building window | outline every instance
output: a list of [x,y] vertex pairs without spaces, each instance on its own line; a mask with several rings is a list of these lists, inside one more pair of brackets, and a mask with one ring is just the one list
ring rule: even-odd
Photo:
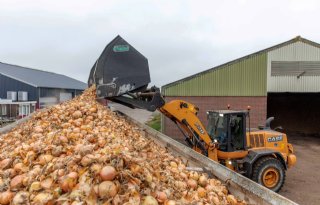
[[1,105],[1,115],[3,116],[7,115],[7,106],[5,105]]
[[320,61],[272,61],[271,64],[271,76],[319,76],[320,74]]
[[19,105],[19,116],[26,116],[30,114],[30,105]]

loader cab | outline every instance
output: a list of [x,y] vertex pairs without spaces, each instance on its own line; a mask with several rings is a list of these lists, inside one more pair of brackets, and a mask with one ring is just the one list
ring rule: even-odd
[[219,150],[226,152],[231,152],[239,150],[246,150],[246,118],[248,115],[248,111],[244,111],[222,110],[216,111],[208,111],[207,116],[208,122],[207,131],[213,141],[219,142]]

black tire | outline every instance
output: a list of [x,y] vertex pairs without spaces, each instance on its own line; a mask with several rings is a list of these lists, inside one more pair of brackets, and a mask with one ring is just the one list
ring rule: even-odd
[[[253,180],[262,185],[270,189],[275,192],[279,192],[283,185],[285,181],[285,170],[283,165],[278,159],[271,157],[266,157],[259,159],[255,164],[253,168],[252,180]],[[273,186],[271,187],[264,184],[264,180],[262,179],[266,171],[268,171],[271,169],[277,172],[278,174],[278,178],[277,183]]]

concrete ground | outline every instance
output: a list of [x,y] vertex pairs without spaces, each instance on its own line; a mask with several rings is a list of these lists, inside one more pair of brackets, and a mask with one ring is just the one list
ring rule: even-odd
[[140,109],[132,109],[128,107],[124,106],[120,104],[114,103],[110,103],[108,104],[112,110],[116,110],[120,111],[138,121],[142,123],[145,123],[151,119],[152,119],[152,116],[157,112],[150,112],[146,110]]
[[280,192],[280,194],[300,204],[305,205],[316,205],[320,204],[320,162],[319,164],[320,156],[320,136],[306,136],[302,134],[292,133],[288,133],[288,138],[289,142],[293,144],[294,150],[297,157],[297,164],[293,167],[288,170],[285,184]]
[[[293,144],[294,150],[297,157],[297,163],[294,167],[289,169],[286,174],[286,181],[282,189],[279,194],[280,194],[300,204],[305,205],[316,205],[320,204],[320,136],[306,136],[302,134],[294,133],[287,133],[289,142]],[[145,110],[139,109],[133,109],[117,104],[108,104],[113,108],[111,109],[119,110],[139,121],[144,123],[151,119],[154,113]]]

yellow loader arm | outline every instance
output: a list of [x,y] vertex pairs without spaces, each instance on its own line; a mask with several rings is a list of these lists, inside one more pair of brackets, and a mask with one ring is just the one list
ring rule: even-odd
[[185,136],[187,143],[195,150],[203,154],[216,161],[217,161],[217,152],[216,145],[218,144],[213,143],[211,139],[203,125],[197,116],[199,109],[194,105],[185,101],[181,100],[174,100],[164,104],[162,107],[161,106],[158,110],[178,125],[179,128]]

